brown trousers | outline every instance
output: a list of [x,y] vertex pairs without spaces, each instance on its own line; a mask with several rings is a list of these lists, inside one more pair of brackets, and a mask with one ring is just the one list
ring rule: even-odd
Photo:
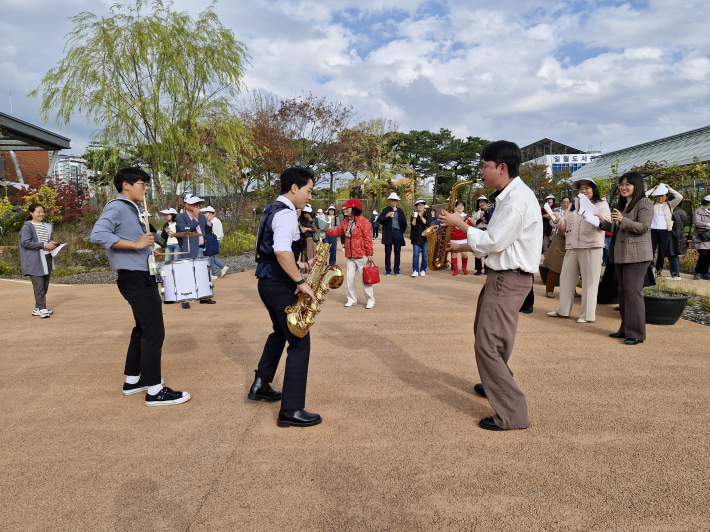
[[509,272],[497,272],[490,270],[485,284],[479,295],[474,325],[475,347],[475,354],[479,375],[488,400],[495,412],[494,421],[499,427],[506,429],[524,429],[530,426],[526,398],[513,379],[513,373],[507,365],[514,345],[517,329],[519,310],[532,287],[533,276],[529,274],[520,274]]
[[619,297],[619,307],[621,318],[621,323],[618,333],[624,333],[626,338],[634,338],[640,340],[646,340],[645,313],[645,304],[642,291],[645,276],[651,261],[635,263],[614,264],[618,281]]
[[[35,301],[35,308],[42,309],[46,309],[46,296],[50,281],[50,274],[42,276],[29,276],[33,286]],[[51,273],[52,269],[52,257],[49,253],[45,258],[49,272]]]

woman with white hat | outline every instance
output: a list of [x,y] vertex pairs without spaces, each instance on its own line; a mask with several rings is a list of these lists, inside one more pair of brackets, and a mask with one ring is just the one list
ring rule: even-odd
[[326,229],[326,235],[323,242],[331,244],[330,251],[329,264],[332,265],[336,264],[338,241],[338,236],[327,236],[327,229],[334,229],[339,226],[337,224],[336,209],[334,205],[330,205],[327,210],[327,213],[324,217],[328,225]]
[[[543,220],[542,229],[543,227],[543,241],[542,254],[546,254],[552,239],[553,227],[550,223],[550,217],[543,206],[541,209],[541,212]],[[553,208],[556,197],[551,194],[546,196],[544,201],[551,208]]]
[[178,232],[175,220],[176,220],[177,214],[176,209],[171,208],[160,211],[160,213],[166,215],[167,221],[163,227],[161,235],[166,242],[165,253],[165,263],[177,260],[178,256],[173,254],[180,252],[180,245],[178,239],[173,235]]
[[377,222],[378,212],[375,210],[373,210],[370,220],[373,236],[373,240],[378,238],[379,233],[379,223]]
[[656,203],[654,207],[654,217],[651,226],[652,252],[655,257],[658,249],[658,253],[655,268],[656,276],[660,276],[663,268],[668,247],[670,242],[671,234],[673,227],[673,211],[678,204],[682,201],[683,196],[668,186],[667,184],[662,183],[646,192],[646,197],[652,196],[656,199]]
[[[413,270],[412,277],[422,277],[426,276],[427,258],[427,249],[428,245],[427,238],[423,235],[423,231],[429,226],[429,215],[425,208],[426,204],[424,200],[420,199],[415,202],[416,211],[412,213],[411,220],[411,226],[410,239],[413,246]],[[421,264],[420,261],[420,254],[421,256]]]
[[571,188],[578,190],[579,194],[570,207],[565,216],[559,217],[552,223],[560,231],[565,231],[565,254],[560,277],[560,304],[557,311],[547,312],[550,317],[569,317],[573,306],[578,278],[582,276],[582,290],[581,311],[578,323],[594,322],[596,318],[597,295],[601,270],[602,257],[605,244],[605,232],[600,226],[599,218],[595,216],[590,207],[584,207],[591,203],[606,222],[612,220],[609,205],[601,199],[595,182],[590,179],[582,179],[572,183]]
[[710,240],[706,239],[710,237],[710,194],[703,198],[700,208],[695,212],[693,217],[695,228],[692,238],[693,246],[698,252],[698,258],[695,270],[694,280],[702,279],[705,280],[710,280]]

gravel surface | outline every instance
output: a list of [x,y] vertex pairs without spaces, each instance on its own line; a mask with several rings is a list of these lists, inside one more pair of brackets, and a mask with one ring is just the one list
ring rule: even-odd
[[698,304],[690,306],[686,306],[681,318],[692,322],[708,326],[710,326],[710,312],[703,310]]

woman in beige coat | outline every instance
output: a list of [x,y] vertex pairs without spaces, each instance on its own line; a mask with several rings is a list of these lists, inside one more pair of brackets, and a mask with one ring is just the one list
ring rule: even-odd
[[[581,273],[582,281],[582,290],[581,311],[578,323],[594,322],[596,318],[595,314],[603,251],[605,244],[605,234],[597,218],[591,213],[580,214],[580,197],[576,197],[565,216],[557,218],[554,226],[565,233],[565,254],[560,277],[560,304],[558,310],[547,313],[553,317],[569,317],[573,306],[577,282]],[[572,188],[578,190],[580,196],[585,196],[597,209],[602,218],[607,221],[612,220],[608,204],[601,199],[595,181],[584,179],[572,183]]]
[[652,251],[655,257],[657,249],[658,252],[655,269],[656,276],[660,276],[664,265],[666,255],[671,238],[673,226],[673,209],[683,201],[683,196],[666,184],[662,183],[646,192],[646,197],[653,196],[656,200],[654,207],[654,216],[651,227]]

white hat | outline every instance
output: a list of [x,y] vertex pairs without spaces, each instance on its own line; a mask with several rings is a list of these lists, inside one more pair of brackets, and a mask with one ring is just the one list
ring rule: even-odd
[[488,200],[488,198],[484,195],[482,195],[478,197],[478,200]]
[[606,201],[606,197],[602,197],[601,200],[602,201]]
[[185,200],[184,200],[186,204],[190,204],[191,205],[199,203],[205,201],[197,196],[188,195],[190,197],[186,196]]
[[400,197],[394,192],[392,192],[387,199],[390,200],[400,200]]
[[656,188],[652,193],[651,195],[654,196],[666,195],[668,193],[668,189],[666,185],[665,184],[661,184],[656,187]]
[[327,210],[334,209],[332,210],[336,210],[336,207],[334,205],[330,205]]
[[159,211],[162,214],[170,214],[172,213],[172,209],[167,209]]
[[589,178],[581,178],[571,183],[570,187],[575,190],[578,190],[579,186],[584,182],[589,182],[595,185],[596,185],[595,181],[593,179]]
[[379,213],[375,210],[373,210],[373,215],[375,215]]
[[321,208],[319,208],[317,212],[319,213],[323,213],[323,209]]
[[415,206],[421,203],[425,204],[426,206],[426,202],[422,199],[417,199],[419,200],[416,200],[414,204]]
[[556,199],[554,195],[550,194],[544,198],[546,199],[544,200],[550,199],[554,199],[552,200]]
[[307,212],[309,213],[313,212],[311,207],[309,206],[311,205],[306,205],[302,210],[302,212]]
[[704,197],[703,200],[704,201],[710,201],[710,195],[708,195]]
[[199,210],[202,212],[208,212],[215,213],[215,211],[213,207],[212,206],[208,206]]
[[425,204],[425,208],[428,208],[426,209],[432,208],[427,204]]

